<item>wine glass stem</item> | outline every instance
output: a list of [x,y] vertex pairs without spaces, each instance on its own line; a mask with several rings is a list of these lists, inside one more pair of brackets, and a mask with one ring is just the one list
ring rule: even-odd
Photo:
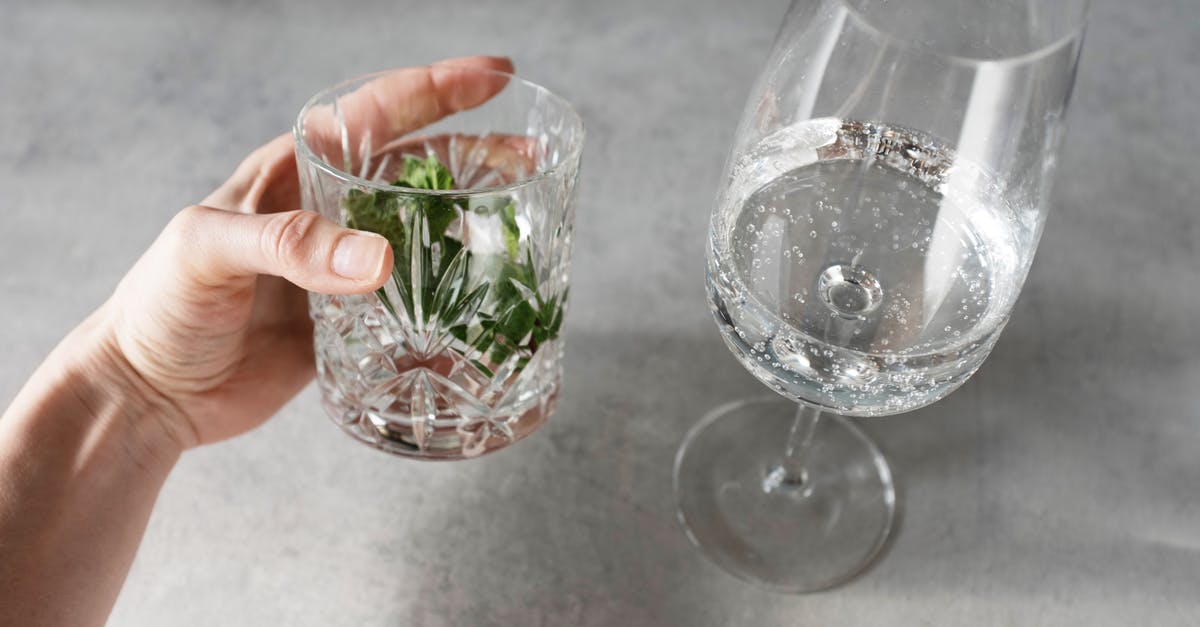
[[806,457],[813,440],[816,429],[821,417],[821,409],[802,403],[800,403],[788,437],[784,457],[780,467],[782,471],[781,483],[796,486],[804,486],[809,479],[804,467]]

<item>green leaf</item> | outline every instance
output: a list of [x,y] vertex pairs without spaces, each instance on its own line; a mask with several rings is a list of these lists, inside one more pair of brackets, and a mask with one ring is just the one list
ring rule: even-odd
[[385,237],[394,249],[402,245],[404,238],[404,227],[399,218],[399,203],[395,195],[387,192],[372,193],[352,188],[342,202],[347,214],[347,224],[353,228],[374,232]]
[[525,300],[525,296],[515,283],[523,286],[527,289],[536,293],[536,285],[532,276],[532,270],[519,263],[505,262],[501,268],[496,284],[496,300],[500,303],[496,308],[497,312],[509,309],[519,301]]
[[527,285],[528,285],[535,290],[537,289],[537,282],[532,248],[528,248],[526,251],[525,267],[528,279]]
[[[394,266],[392,273],[392,284],[396,289],[399,295],[408,319],[411,321],[415,319],[414,303],[409,285],[409,278],[403,274],[398,266]],[[394,308],[389,307],[393,314],[396,314]]]
[[549,338],[553,339],[557,337],[560,331],[564,316],[565,306],[570,289],[565,288],[554,311],[549,328]]
[[431,310],[437,314],[440,320],[444,320],[444,314],[455,305],[461,295],[465,290],[469,276],[470,256],[464,248],[459,246],[456,253],[447,261],[445,253],[443,254],[441,266],[438,270],[439,276],[436,289],[433,295],[431,306]]
[[537,299],[539,301],[538,312],[538,316],[532,332],[534,341],[539,345],[555,337],[551,332],[551,326],[553,318],[555,314],[555,306],[558,296],[551,297],[548,301],[543,301],[539,293]]
[[520,229],[516,219],[516,204],[510,199],[500,213],[502,226],[504,231],[504,239],[509,258],[515,260],[519,254]]
[[[403,316],[418,330],[433,322],[446,328],[449,335],[470,348],[456,348],[466,356],[478,356],[471,362],[490,378],[494,373],[484,360],[497,365],[517,354],[517,370],[524,368],[540,345],[559,336],[567,290],[560,295],[543,295],[539,289],[532,247],[526,247],[524,260],[520,258],[520,228],[516,218],[518,208],[513,198],[495,198],[475,209],[487,215],[499,215],[506,254],[479,263],[499,265],[499,269],[486,273],[487,282],[471,276],[476,259],[461,241],[446,233],[464,211],[451,196],[403,192],[350,189],[342,201],[350,227],[376,232],[388,239],[396,255],[390,284],[376,292],[386,310],[403,323]],[[432,153],[423,158],[404,156],[395,185],[420,190],[454,190],[454,177]]]
[[385,308],[393,317],[398,319],[398,315],[395,308],[387,294],[385,289],[380,288],[375,291],[376,296],[380,299]]
[[445,238],[445,233],[450,225],[460,216],[460,210],[453,200],[448,198],[425,198],[424,209],[429,225],[429,231],[431,238],[441,241]]
[[528,302],[521,301],[507,311],[505,315],[498,321],[496,333],[498,342],[502,338],[507,345],[517,348],[523,345],[526,337],[532,330],[537,316],[536,312]]
[[497,364],[501,364],[513,354],[514,350],[511,346],[497,341],[493,346],[489,357],[492,363]]
[[481,362],[477,360],[471,360],[470,363],[471,363],[489,378],[494,377],[494,372],[489,368]]
[[[393,184],[416,189],[439,190],[451,190],[455,188],[455,183],[452,173],[438,161],[437,156],[431,153],[424,160],[410,155],[403,156],[402,174]],[[428,222],[430,241],[442,240],[448,227],[458,218],[461,212],[453,198],[433,195],[406,194],[405,202],[412,209],[423,211]]]
[[402,174],[395,182],[396,186],[408,187],[416,189],[441,190],[449,190],[454,189],[455,183],[452,173],[440,163],[435,154],[429,153],[424,160],[411,155],[403,155]]
[[460,300],[451,305],[442,315],[441,320],[448,322],[457,322],[466,318],[468,319],[476,313],[478,308],[483,301],[489,287],[486,282],[478,286],[468,294]]
[[[454,260],[464,248],[461,242],[453,238],[444,238],[441,243],[441,257],[438,269],[439,275],[443,275],[447,272],[450,262]],[[469,251],[465,253],[466,258],[465,261],[469,261],[473,260],[473,256]]]
[[556,338],[560,331],[563,318],[563,307],[560,305],[554,313],[551,319],[547,332],[547,340],[551,340]]

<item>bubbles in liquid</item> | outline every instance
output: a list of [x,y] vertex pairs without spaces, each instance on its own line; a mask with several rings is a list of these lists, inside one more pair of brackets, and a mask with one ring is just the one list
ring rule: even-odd
[[[854,414],[892,413],[932,402],[966,379],[979,365],[1001,327],[1020,281],[1024,265],[1018,243],[1031,235],[978,169],[959,162],[945,145],[910,130],[863,122],[840,122],[831,141],[825,119],[819,133],[796,132],[797,137],[820,136],[825,143],[815,146],[771,146],[762,159],[773,164],[809,158],[762,181],[766,167],[735,166],[743,191],[735,184],[727,205],[714,224],[710,284],[714,305],[730,313],[722,329],[735,353],[741,355],[740,337],[766,347],[748,368],[766,383],[783,388],[788,395]],[[971,186],[955,182],[959,169],[970,174]]]
[[858,319],[878,307],[883,297],[882,287],[872,274],[862,267],[843,264],[836,264],[825,269],[820,275],[818,281],[818,289],[826,305],[838,315],[851,319]]

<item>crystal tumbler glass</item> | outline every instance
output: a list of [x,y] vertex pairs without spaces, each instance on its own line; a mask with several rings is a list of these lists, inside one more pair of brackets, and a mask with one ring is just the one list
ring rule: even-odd
[[[562,326],[567,300],[576,183],[585,131],[577,113],[567,101],[544,88],[504,72],[442,65],[383,72],[353,79],[317,93],[301,110],[294,128],[303,207],[349,227],[376,232],[389,240],[395,257],[391,278],[373,294],[344,296],[310,294],[318,377],[324,407],[332,419],[350,436],[386,452],[423,459],[469,458],[508,446],[532,432],[552,413],[561,384]],[[431,81],[437,87],[434,101],[414,89],[412,99],[390,97]]]

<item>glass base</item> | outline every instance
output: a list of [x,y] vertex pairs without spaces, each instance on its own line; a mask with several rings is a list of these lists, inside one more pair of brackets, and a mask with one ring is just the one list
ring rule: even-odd
[[864,571],[880,553],[891,529],[895,508],[895,492],[889,468],[879,449],[845,417],[823,413],[803,462],[804,472],[800,480],[787,477],[780,466],[797,412],[797,404],[775,397],[734,402],[715,409],[690,431],[677,455],[674,474],[677,514],[690,540],[713,562],[736,577],[784,594],[811,592],[838,586]]

